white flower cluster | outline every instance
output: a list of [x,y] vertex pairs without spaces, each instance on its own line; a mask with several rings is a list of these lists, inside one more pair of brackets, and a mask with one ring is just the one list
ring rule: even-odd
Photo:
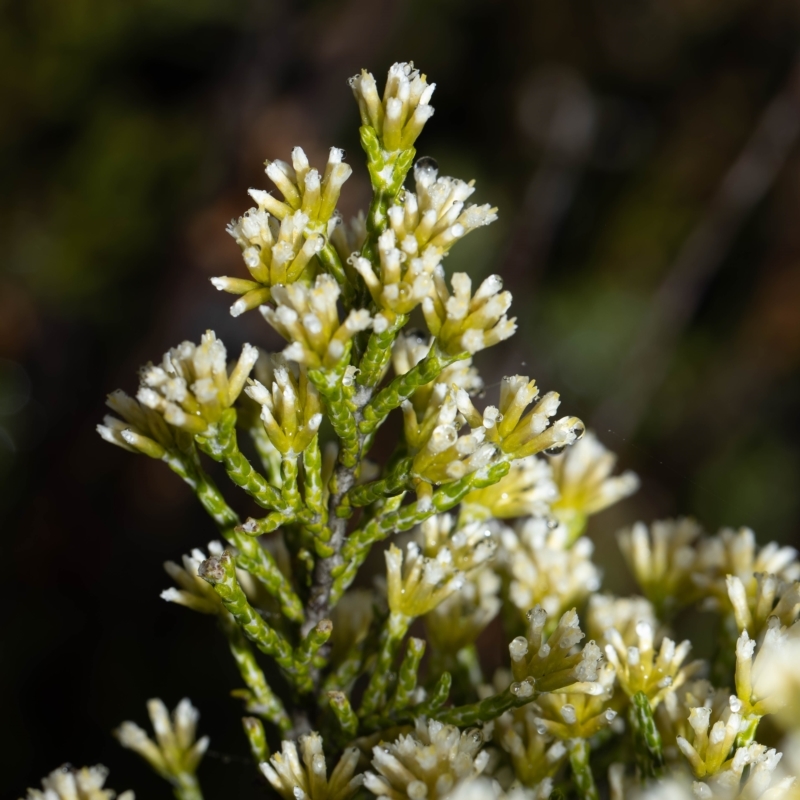
[[212,330],[202,336],[200,346],[186,341],[166,353],[160,365],[149,364],[142,369],[140,385],[135,401],[120,390],[109,396],[108,405],[124,419],[107,416],[97,430],[104,439],[123,448],[161,458],[165,451],[175,447],[175,433],[182,431],[192,435],[205,433],[219,421],[222,412],[231,407],[239,396],[258,358],[258,349],[246,343],[237,362],[229,374],[225,347]]
[[262,190],[252,189],[248,192],[259,207],[250,209],[237,220],[231,222],[227,230],[239,246],[251,279],[224,277],[211,278],[212,284],[219,290],[241,295],[231,307],[231,315],[236,316],[271,300],[274,286],[290,284],[302,279],[308,284],[319,271],[318,255],[339,222],[335,212],[342,186],[353,170],[343,162],[344,152],[338,148],[331,148],[327,165],[322,175],[311,166],[303,149],[297,146],[292,152],[292,164],[279,160],[267,162],[266,173],[283,195],[283,202]]
[[147,705],[156,740],[150,739],[145,731],[134,722],[125,721],[114,733],[122,746],[139,754],[160,775],[180,790],[190,792],[197,787],[195,772],[209,745],[208,736],[195,739],[199,713],[187,698],[181,700],[171,715],[162,701],[158,698],[149,700]]
[[300,737],[298,745],[290,741],[283,740],[281,752],[275,754],[267,761],[260,764],[261,771],[275,790],[286,800],[348,800],[364,782],[364,775],[354,775],[359,759],[359,750],[354,747],[346,749],[330,775],[328,776],[322,738],[317,732]]
[[394,63],[389,71],[383,97],[379,96],[375,79],[368,71],[364,70],[349,81],[357,101],[363,125],[372,127],[380,138],[383,149],[389,153],[410,148],[434,112],[430,102],[436,84],[428,84],[425,75],[414,68],[413,63]]
[[536,605],[540,605],[550,617],[557,618],[571,607],[581,603],[600,587],[601,573],[591,560],[594,545],[589,538],[583,537],[570,546],[568,530],[564,525],[552,526],[551,520],[533,517],[519,524],[515,530],[504,526],[500,537],[501,547],[499,558],[510,579],[509,588],[509,599],[523,616]]
[[135,800],[134,792],[128,791],[118,795],[111,789],[103,788],[108,775],[108,769],[101,765],[76,769],[67,764],[53,771],[42,780],[42,790],[30,788],[24,800],[115,800]]
[[421,616],[432,610],[440,603],[464,585],[464,575],[455,565],[452,553],[449,548],[443,548],[432,558],[424,557],[416,542],[409,542],[406,547],[405,559],[402,551],[392,544],[384,554],[386,559],[389,608],[393,614],[409,618]]
[[478,776],[486,769],[490,754],[482,748],[485,739],[478,729],[460,731],[457,727],[432,720],[418,719],[413,733],[402,734],[392,743],[374,746],[372,764],[377,772],[366,772],[364,779],[364,786],[379,797],[385,796],[391,798],[406,797],[410,800],[436,800],[445,796],[456,784]]
[[372,326],[372,320],[367,310],[352,310],[341,324],[337,304],[341,291],[333,278],[326,274],[320,274],[312,286],[299,283],[273,288],[273,298],[277,307],[262,306],[261,311],[267,322],[290,343],[283,351],[284,358],[312,368],[331,367],[339,363],[345,354],[346,347],[355,334]]

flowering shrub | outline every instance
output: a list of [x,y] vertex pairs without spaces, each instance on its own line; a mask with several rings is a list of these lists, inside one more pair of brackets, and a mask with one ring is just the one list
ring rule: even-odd
[[[219,539],[164,566],[173,583],[162,598],[216,619],[242,677],[243,729],[266,792],[291,800],[344,800],[357,795],[417,800],[629,796],[767,799],[800,797],[791,772],[800,769],[800,740],[791,738],[800,704],[800,563],[794,550],[771,545],[759,549],[750,530],[708,535],[691,519],[638,524],[618,535],[620,548],[643,594],[628,599],[601,592],[601,580],[585,530],[589,517],[636,491],[636,475],[615,473],[615,458],[575,416],[557,417],[560,396],[519,375],[503,378],[496,405],[480,402],[483,384],[471,356],[512,336],[511,297],[496,275],[475,286],[466,273],[445,274],[444,258],[461,239],[497,219],[495,207],[469,203],[474,183],[439,175],[435,161],[416,157],[414,143],[431,115],[434,85],[408,63],[392,66],[382,95],[366,70],[351,80],[374,197],[367,212],[347,224],[335,209],[351,170],[336,147],[319,171],[297,147],[288,161],[269,161],[266,173],[282,197],[252,189],[253,206],[227,228],[242,252],[248,277],[214,277],[214,287],[236,295],[233,316],[256,310],[287,342],[280,354],[245,345],[235,364],[211,330],[196,345],[185,341],[142,370],[136,398],[115,391],[99,434],[114,445],[163,462],[190,486],[216,526]],[[172,714],[159,699],[147,704],[155,738],[133,722],[123,722],[116,736],[171,784],[178,800],[202,798],[197,771],[210,739],[197,737],[198,711],[183,699]],[[715,663],[690,660],[691,643],[672,638],[674,615],[699,605],[716,608],[720,627]],[[113,798],[102,768],[56,770],[28,798]],[[209,458],[263,511],[243,520],[226,501],[205,469]],[[475,640],[489,625],[501,626],[508,643],[507,666],[487,675]],[[353,585],[366,558],[382,542],[387,578],[370,589]],[[393,415],[401,433],[381,467],[368,460],[377,431]],[[766,714],[785,732],[786,758],[759,740]],[[256,461],[240,450],[239,437],[249,437]],[[414,313],[428,331],[408,331]],[[261,665],[273,661],[271,686]]]

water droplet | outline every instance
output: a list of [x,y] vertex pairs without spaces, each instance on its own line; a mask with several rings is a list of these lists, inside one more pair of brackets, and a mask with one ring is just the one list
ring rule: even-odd
[[585,427],[582,423],[578,423],[572,427],[572,431],[575,435],[577,440],[578,439],[582,438],[585,432]]
[[415,173],[419,170],[438,172],[439,166],[437,161],[433,158],[429,156],[423,156],[416,160],[414,167]]
[[551,456],[555,456],[560,454],[566,449],[567,445],[560,445],[549,448],[544,451],[545,455]]

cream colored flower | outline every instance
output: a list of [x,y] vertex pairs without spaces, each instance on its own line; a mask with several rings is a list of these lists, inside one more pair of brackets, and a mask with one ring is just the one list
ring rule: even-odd
[[604,639],[607,631],[614,628],[620,635],[626,646],[634,646],[638,640],[636,629],[639,622],[645,622],[655,631],[658,627],[658,622],[652,605],[647,599],[640,597],[619,598],[608,594],[591,594],[586,614],[586,635],[604,645],[609,643]]
[[443,269],[439,266],[433,272],[434,290],[421,304],[428,328],[435,337],[442,352],[452,355],[466,352],[472,354],[491,346],[510,337],[516,329],[515,318],[509,320],[506,315],[511,303],[511,293],[502,291],[502,282],[498,276],[491,276],[482,282],[473,296],[471,278],[465,273],[454,273],[451,279],[452,295],[447,288]]
[[266,386],[257,380],[251,380],[244,392],[261,406],[261,417],[267,434],[274,447],[284,455],[298,455],[306,449],[316,435],[322,420],[321,404],[318,392],[308,380],[306,368],[289,363],[280,358],[273,358],[272,380]]
[[[750,696],[746,706],[752,705],[752,701],[765,703],[767,713],[776,713],[776,721],[787,731],[800,731],[800,623],[796,623],[784,631],[766,629],[763,643],[753,660],[751,653],[753,643],[744,639],[744,633],[737,644],[737,693],[745,700]],[[796,760],[800,775],[800,754]],[[793,738],[800,744],[800,735]],[[751,689],[747,688],[748,679]],[[743,652],[739,654],[740,645]]]
[[321,175],[317,169],[311,168],[307,156],[301,147],[292,149],[291,164],[280,160],[266,161],[266,174],[284,196],[283,203],[267,192],[250,188],[249,193],[261,211],[268,212],[282,221],[294,213],[301,212],[307,217],[306,230],[329,237],[337,220],[331,224],[342,187],[352,173],[352,168],[344,162],[344,151],[335,147],[330,148],[327,164]]
[[564,453],[551,460],[554,480],[558,488],[559,497],[552,505],[554,515],[569,527],[574,538],[584,530],[587,517],[603,510],[635,492],[639,485],[639,478],[630,470],[616,476],[612,475],[616,461],[616,455],[604,447],[593,433],[588,432],[583,437]]
[[800,621],[788,628],[782,628],[777,617],[771,617],[759,646],[744,630],[737,641],[735,679],[737,696],[743,704],[743,716],[747,719],[777,712],[788,705],[792,699],[791,680],[785,680],[795,675],[795,682],[800,668],[796,660],[792,661],[800,652]]
[[405,797],[411,800],[436,800],[443,797],[461,782],[474,778],[483,772],[490,756],[482,747],[485,739],[478,729],[461,731],[456,727],[433,720],[417,719],[414,733],[400,735],[394,742],[380,744],[373,748],[373,766],[377,773],[365,772],[364,786],[375,795],[395,799]]
[[613,694],[614,678],[614,668],[605,663],[597,672],[596,690],[591,694],[570,692],[548,692],[537,697],[533,704],[534,724],[540,734],[555,737],[561,740],[588,739],[610,725],[617,716],[617,712],[608,706]]
[[377,275],[370,260],[361,256],[354,256],[351,260],[352,265],[362,277],[376,305],[387,319],[387,325],[392,323],[396,319],[395,315],[408,314],[433,292],[433,274],[441,259],[441,253],[435,248],[430,247],[419,253],[415,249],[411,252],[403,248],[404,242],[397,241],[394,231],[388,229],[378,238],[378,252],[380,267]]
[[356,792],[363,782],[363,775],[355,775],[360,753],[357,747],[346,748],[329,778],[321,735],[315,732],[299,737],[299,751],[294,741],[281,741],[281,752],[271,756],[268,762],[262,762],[259,766],[262,772],[274,789],[286,800],[346,800]]
[[539,732],[542,725],[537,721],[537,712],[530,704],[505,713],[496,720],[494,739],[508,755],[513,767],[514,777],[526,787],[535,788],[554,776],[566,759],[567,750],[563,742]]
[[[789,800],[789,792],[795,781],[794,776],[780,779],[776,770],[783,754],[759,744],[753,744],[746,747],[738,748],[732,758],[727,761],[723,769],[710,778],[693,783],[693,792],[697,800],[782,800]],[[746,766],[749,772],[745,777]]]
[[677,743],[677,737],[691,740],[695,732],[690,724],[690,717],[693,710],[699,708],[705,708],[715,722],[730,710],[730,693],[728,689],[715,689],[708,680],[704,679],[688,680],[680,687],[666,695],[656,709],[654,714],[658,729],[661,735],[664,754],[667,759],[676,760],[680,752]]
[[468,518],[480,519],[493,517],[499,519],[506,519],[533,515],[541,517],[548,515],[552,503],[558,496],[558,490],[552,478],[552,473],[549,465],[544,459],[529,456],[513,461],[509,473],[496,484],[470,492],[462,502],[462,515]]
[[118,795],[111,789],[103,788],[109,771],[106,767],[100,765],[75,769],[69,765],[65,765],[49,773],[47,777],[42,779],[42,790],[30,788],[24,800],[115,800],[135,800],[135,795],[131,790]]
[[512,673],[515,680],[520,683],[533,681],[533,688],[539,692],[563,692],[601,694],[606,688],[598,683],[598,669],[603,655],[595,642],[590,641],[581,649],[575,648],[585,635],[580,628],[578,617],[574,609],[563,614],[549,637],[545,635],[547,615],[542,606],[536,606],[528,613],[528,629],[525,636],[517,636],[509,645]]
[[413,63],[400,62],[390,66],[382,100],[379,96],[374,76],[366,70],[350,79],[349,83],[357,100],[363,125],[373,128],[379,137],[383,150],[389,153],[411,147],[434,111],[430,101],[436,85],[427,83],[426,76],[413,67]]
[[339,363],[344,356],[347,345],[355,334],[370,327],[372,320],[367,310],[352,310],[344,321],[340,324],[337,302],[341,292],[335,281],[330,275],[320,274],[311,288],[299,283],[273,287],[272,296],[278,307],[262,306],[261,311],[268,323],[291,344],[282,351],[285,358],[311,368],[332,367]]
[[145,731],[134,722],[126,721],[114,732],[121,745],[139,754],[163,778],[182,791],[197,791],[196,770],[210,742],[207,736],[196,741],[196,730],[200,712],[185,698],[179,702],[171,716],[161,699],[152,699],[146,704],[156,737],[155,742],[148,737]]
[[686,518],[675,520],[655,521],[649,528],[639,521],[632,528],[621,531],[617,536],[619,545],[629,567],[646,597],[653,603],[659,615],[668,614],[694,601],[699,595],[694,579],[697,571],[699,558],[696,546],[703,529],[693,520]]
[[444,548],[433,558],[427,558],[423,556],[418,545],[410,541],[406,547],[405,559],[401,550],[392,544],[384,553],[387,567],[388,603],[392,614],[408,618],[412,618],[425,615],[453,593],[461,589],[464,583],[464,574],[455,567],[452,554],[449,549]]
[[[212,278],[211,282],[218,290],[241,296],[230,308],[231,315],[235,317],[268,301],[272,295],[271,288],[277,285],[292,283],[302,278],[308,283],[318,270],[316,256],[324,246],[325,239],[322,233],[310,233],[308,214],[300,210],[282,217],[280,222],[265,210],[252,208],[236,221],[231,222],[227,230],[241,248],[243,259],[252,280],[247,280],[225,276]],[[271,197],[264,192],[264,197]]]
[[391,229],[400,247],[410,256],[432,251],[442,254],[472,230],[489,224],[497,219],[497,209],[487,204],[480,206],[472,204],[465,207],[465,200],[474,193],[474,180],[468,183],[454,178],[438,176],[438,169],[432,159],[422,158],[415,164],[414,173],[416,193],[406,190],[403,194],[401,200],[390,206],[387,213]]
[[[576,441],[583,435],[584,429],[583,423],[575,417],[564,417],[551,424],[550,417],[554,416],[560,404],[559,395],[552,391],[540,399],[536,384],[525,376],[504,377],[501,383],[499,407],[488,406],[481,416],[475,408],[466,392],[458,392],[457,399],[459,410],[471,425],[479,424],[478,419],[482,420],[489,440],[495,443],[506,453],[515,458],[522,458],[544,451],[551,455],[562,450]],[[524,413],[529,404],[538,400],[528,414]]]
[[486,430],[483,426],[472,427],[469,432],[460,434],[463,423],[456,400],[456,393],[442,384],[436,384],[421,422],[411,401],[405,401],[402,406],[406,441],[413,456],[412,474],[428,482],[438,484],[456,480],[490,465],[499,454],[499,447],[486,441]]
[[654,649],[653,628],[646,622],[639,622],[636,626],[637,644],[629,647],[618,632],[611,628],[604,636],[609,642],[604,649],[609,662],[614,665],[620,685],[629,698],[640,692],[644,692],[650,702],[651,708],[655,709],[667,694],[673,691],[702,668],[702,662],[696,661],[687,665],[683,664],[691,649],[691,644],[687,639],[677,645],[670,638],[664,638],[658,651]]
[[764,573],[757,573],[748,581],[744,581],[738,576],[728,574],[726,581],[728,596],[739,631],[747,630],[753,638],[759,638],[765,629],[769,619],[775,616],[784,627],[792,626],[800,614],[800,582],[785,582],[775,575]]
[[504,527],[500,535],[501,548],[498,558],[510,576],[509,596],[511,601],[523,615],[536,604],[541,605],[548,615],[555,619],[569,608],[581,602],[600,587],[600,572],[592,562],[593,543],[587,538],[582,538],[568,548],[568,530],[561,524],[552,529],[550,521],[540,518],[531,518],[518,526],[517,531]]
[[489,522],[472,522],[458,526],[450,513],[431,516],[420,525],[421,542],[425,556],[429,558],[436,558],[444,548],[449,550],[456,569],[468,573],[482,566],[493,557],[497,546],[497,524]]
[[108,403],[125,421],[108,416],[97,430],[105,440],[130,450],[142,452],[153,457],[162,457],[166,451],[173,448],[181,430],[191,434],[204,434],[218,422],[222,413],[236,401],[258,357],[258,349],[246,343],[235,367],[228,374],[226,349],[212,331],[207,331],[197,346],[187,341],[167,352],[159,366],[150,364],[143,368],[136,402],[120,391],[110,395]]
[[705,595],[714,600],[723,608],[729,608],[728,576],[740,579],[747,595],[754,598],[757,592],[757,574],[762,573],[770,574],[785,582],[793,582],[800,579],[800,563],[796,549],[771,542],[759,549],[757,545],[755,535],[751,529],[743,527],[737,530],[723,529],[717,535],[703,540],[700,545],[696,573],[694,579]]
[[677,746],[689,762],[696,778],[701,778],[719,773],[726,763],[743,721],[741,713],[743,705],[736,696],[731,696],[727,707],[717,719],[712,722],[712,709],[706,705],[690,708],[688,721],[691,731],[688,737],[679,736],[675,739]]
[[451,792],[446,795],[446,800],[549,800],[553,789],[553,779],[545,779],[535,787],[514,786],[504,791],[498,782],[484,777],[479,777],[460,782]]
[[[457,361],[444,369],[436,380],[418,388],[410,398],[411,405],[419,417],[423,417],[428,409],[441,402],[448,389],[455,386],[471,395],[479,393],[483,388],[483,382],[470,357]],[[392,360],[395,375],[404,375],[419,363],[430,351],[433,340],[418,330],[398,335],[393,347]]]

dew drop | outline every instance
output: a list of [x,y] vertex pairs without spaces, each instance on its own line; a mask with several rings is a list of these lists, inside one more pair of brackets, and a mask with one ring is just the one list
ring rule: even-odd
[[414,167],[415,173],[419,170],[438,172],[439,166],[437,161],[433,158],[429,156],[421,156],[415,163]]

